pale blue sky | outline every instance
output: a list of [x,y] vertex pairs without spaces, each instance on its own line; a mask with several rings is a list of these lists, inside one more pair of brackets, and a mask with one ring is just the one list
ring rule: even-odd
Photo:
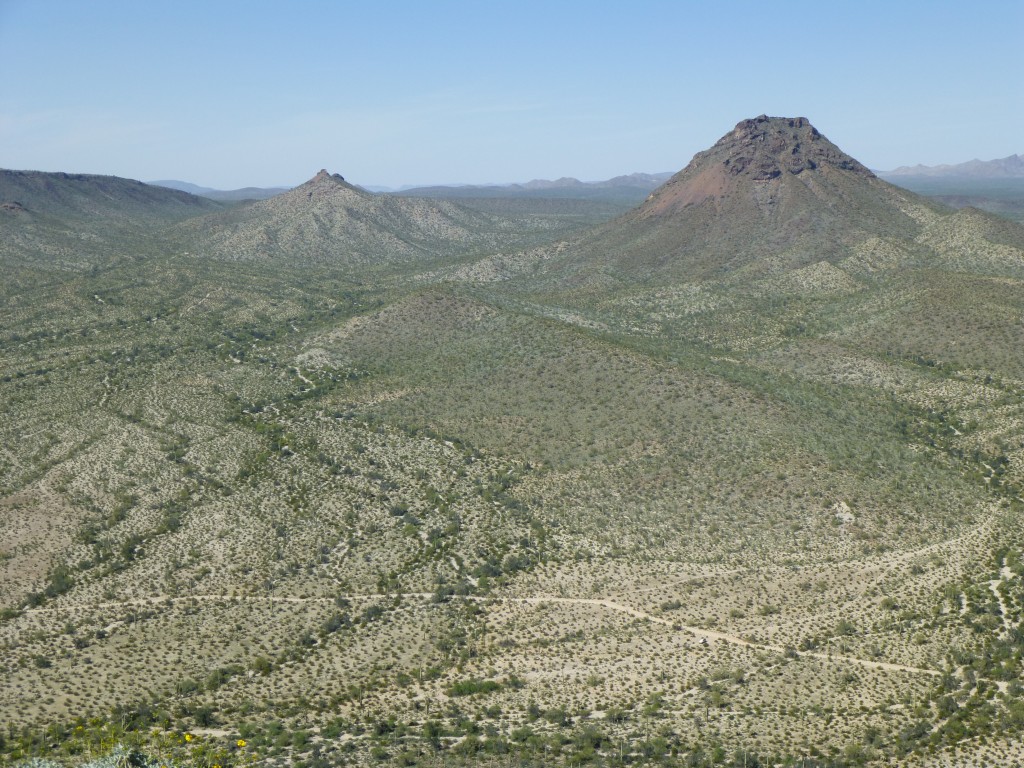
[[742,119],[762,114],[806,117],[839,146],[872,168],[959,162],[1024,153],[1024,80],[1020,61],[1024,40],[1024,0],[815,2],[495,1],[256,2],[164,0],[0,0],[0,167],[121,175],[144,180],[174,178],[219,188],[300,183],[323,167],[364,185],[506,182],[565,176],[594,180],[636,171],[676,171]]

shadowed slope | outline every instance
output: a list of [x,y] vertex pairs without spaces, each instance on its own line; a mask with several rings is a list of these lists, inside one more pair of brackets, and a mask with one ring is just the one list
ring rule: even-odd
[[148,185],[138,181],[111,176],[0,170],[0,262],[10,269],[13,265],[65,269],[77,269],[113,258],[136,255],[163,248],[155,244],[154,234],[172,223],[222,209],[222,204],[181,191]]
[[0,208],[8,212],[18,211],[67,219],[101,219],[123,222],[172,222],[221,209],[221,204],[182,191],[169,189],[115,176],[0,170]]

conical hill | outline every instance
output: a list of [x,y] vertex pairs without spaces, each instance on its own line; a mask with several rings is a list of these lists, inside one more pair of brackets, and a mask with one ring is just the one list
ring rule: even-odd
[[275,197],[184,224],[180,232],[193,240],[196,253],[220,259],[274,261],[286,264],[327,264],[337,266],[369,266],[425,260],[441,256],[448,256],[491,245],[497,228],[493,217],[445,201],[405,198],[372,194],[347,183],[342,176],[322,170],[304,184]]
[[885,182],[826,138],[805,119],[761,116],[743,121],[648,197],[640,207],[598,228],[577,242],[562,264],[572,282],[610,281],[643,282],[684,279],[721,278],[735,273],[754,274],[805,267],[824,260],[834,264],[850,256],[858,245],[871,238],[915,239],[921,232],[922,222],[940,208]]

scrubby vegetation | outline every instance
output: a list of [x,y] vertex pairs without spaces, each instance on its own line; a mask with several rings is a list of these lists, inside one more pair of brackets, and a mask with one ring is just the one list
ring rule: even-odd
[[[0,301],[0,506],[5,516],[0,545],[0,762],[43,757],[71,765],[115,753],[123,764],[260,765],[718,765],[1013,764],[1024,732],[1022,530],[1024,235],[974,212],[949,213],[870,182],[890,210],[878,232],[784,260],[733,262],[684,281],[680,264],[629,266],[587,236],[544,244],[578,225],[573,217],[518,231],[494,212],[457,215],[480,235],[415,258],[338,260],[304,228],[292,262],[218,251],[250,236],[251,211],[228,214],[231,231],[203,256],[190,243],[216,220],[103,229],[103,241],[64,259],[33,250],[50,225],[38,218],[8,242]],[[280,254],[289,254],[288,227],[275,227]]]

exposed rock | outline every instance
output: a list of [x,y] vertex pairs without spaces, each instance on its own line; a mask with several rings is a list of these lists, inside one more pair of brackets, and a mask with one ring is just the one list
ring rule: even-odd
[[316,180],[333,179],[344,182],[345,181],[344,177],[340,174],[330,174],[326,169],[322,169],[311,179],[314,181]]
[[648,202],[658,209],[673,208],[700,202],[710,197],[716,197],[735,187],[736,181],[766,183],[780,179],[784,174],[795,175],[824,168],[848,171],[866,178],[874,178],[874,174],[866,167],[842,151],[802,117],[785,118],[761,116],[741,122],[709,149],[695,155],[690,164],[650,197]]
[[756,118],[741,121],[732,132],[721,139],[710,150],[695,157],[694,161],[718,159],[734,174],[748,172],[756,180],[768,180],[787,172],[797,174],[824,164],[873,176],[871,171],[854,159],[844,153],[815,129],[806,118],[773,118],[762,115]]

